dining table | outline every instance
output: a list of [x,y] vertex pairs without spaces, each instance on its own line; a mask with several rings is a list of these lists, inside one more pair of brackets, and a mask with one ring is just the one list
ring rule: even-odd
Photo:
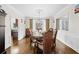
[[43,35],[41,34],[33,34],[31,37],[31,43],[34,45],[32,45],[34,49],[34,53],[37,53],[38,43],[43,41],[42,37],[43,39]]

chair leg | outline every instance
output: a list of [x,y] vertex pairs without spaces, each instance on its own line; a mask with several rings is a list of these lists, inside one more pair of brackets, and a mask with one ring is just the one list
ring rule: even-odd
[[56,44],[54,44],[54,46],[52,48],[53,52],[51,53],[56,54]]

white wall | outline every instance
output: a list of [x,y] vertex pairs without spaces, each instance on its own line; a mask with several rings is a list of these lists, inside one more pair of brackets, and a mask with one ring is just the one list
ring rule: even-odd
[[11,33],[10,24],[10,20],[8,14],[5,19],[5,27],[6,25],[5,30],[5,49],[9,47],[10,45],[11,47]]
[[26,27],[24,26],[27,24],[24,24],[24,19],[20,20],[22,19],[19,19],[18,26],[18,40],[20,40],[24,38],[25,36],[25,31]]
[[79,29],[78,24],[79,26],[79,14],[74,14],[74,6],[76,5],[68,5],[70,6],[66,7],[60,11],[60,12],[55,15],[55,19],[58,18],[63,17],[67,17],[65,16],[69,17],[69,31],[59,30],[58,32],[57,39],[61,41],[76,51],[79,52]]
[[21,18],[21,14],[18,12],[16,11],[18,10],[16,10],[12,7],[9,5],[5,5],[7,4],[3,5],[0,6],[2,6],[2,10],[3,8],[7,14],[7,16],[5,18],[5,26],[6,24],[5,31],[5,49],[9,47],[10,45],[11,47],[11,26],[10,25],[11,21],[10,23],[11,18]]

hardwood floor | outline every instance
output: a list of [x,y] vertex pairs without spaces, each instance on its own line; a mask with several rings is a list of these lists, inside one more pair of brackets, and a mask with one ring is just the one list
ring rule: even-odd
[[[32,48],[30,47],[30,38],[24,38],[25,39],[19,40],[18,42],[17,39],[14,39],[14,42],[12,43],[12,46],[10,48],[7,49],[7,54],[32,54],[33,52]],[[14,43],[15,42],[15,43]]]
[[58,40],[56,42],[56,53],[61,54],[79,54],[71,48],[66,45]]
[[[33,49],[30,45],[30,38],[25,38],[19,41],[16,39],[14,40],[12,46],[6,50],[7,52],[7,54],[33,54]],[[56,42],[56,47],[55,51],[56,49],[56,54],[77,54],[77,52],[72,49],[64,44],[58,40]]]

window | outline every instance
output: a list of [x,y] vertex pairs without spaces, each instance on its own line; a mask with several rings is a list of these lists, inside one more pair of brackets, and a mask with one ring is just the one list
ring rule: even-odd
[[69,19],[65,17],[61,17],[63,18],[56,19],[56,28],[60,30],[63,30],[68,31],[69,29]]

